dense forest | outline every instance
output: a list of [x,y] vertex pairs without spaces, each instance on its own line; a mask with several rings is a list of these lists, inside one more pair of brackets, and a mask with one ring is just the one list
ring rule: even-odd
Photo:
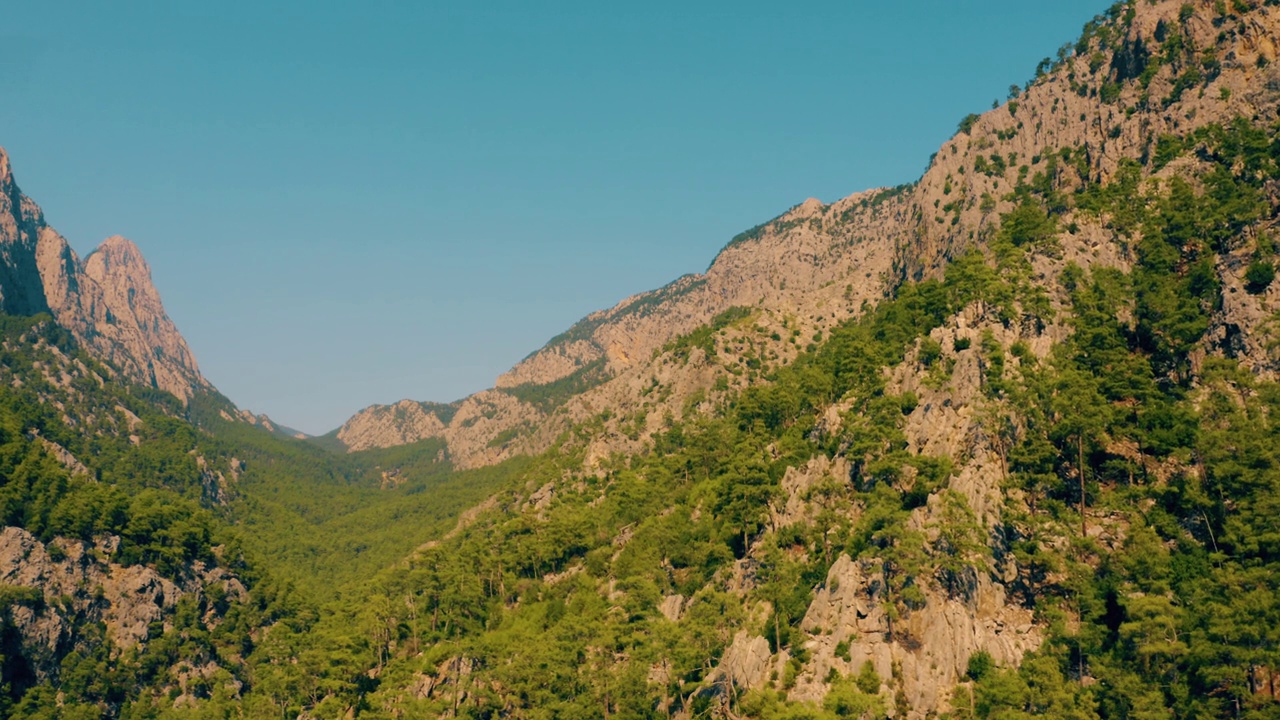
[[[1260,300],[1275,290],[1280,184],[1280,115],[1270,109],[1150,136],[1140,156],[1118,158],[1105,174],[1093,145],[1047,148],[1031,157],[982,152],[948,177],[1003,181],[999,196],[959,197],[922,222],[957,228],[970,206],[984,215],[936,273],[902,269],[885,298],[813,337],[782,337],[755,307],[734,307],[656,351],[653,367],[701,367],[720,374],[651,433],[638,418],[619,452],[596,456],[621,411],[609,407],[562,434],[548,451],[476,469],[455,469],[442,439],[345,454],[328,439],[290,439],[242,421],[229,401],[210,390],[189,400],[125,383],[47,316],[1,318],[0,380],[0,716],[19,718],[501,718],[1024,718],[1280,718],[1280,384],[1273,375],[1275,314],[1244,331],[1222,318],[1233,293]],[[1119,117],[1161,112],[1207,87],[1224,60],[1161,20],[1156,48],[1126,42],[1139,1],[1118,3],[1011,95],[1002,112],[1016,113],[1021,96],[1067,75],[1076,96],[1106,106],[1137,98]],[[964,646],[958,673],[940,665],[924,629],[951,607],[999,617],[998,628]],[[546,386],[519,386],[522,401],[552,410],[601,378],[601,361]],[[1224,27],[1272,4],[1240,1],[1181,5],[1175,17]],[[850,594],[859,608],[835,621],[821,609]],[[938,423],[961,412],[969,419],[956,440]],[[978,143],[979,117],[969,116],[956,135]],[[118,597],[158,597],[127,614]],[[1075,72],[1111,73],[1091,88]],[[790,344],[786,362],[760,349]],[[756,242],[765,225],[732,241]]]

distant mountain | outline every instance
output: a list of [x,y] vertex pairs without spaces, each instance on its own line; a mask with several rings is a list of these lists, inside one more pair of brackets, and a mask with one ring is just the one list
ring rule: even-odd
[[47,224],[39,207],[20,190],[13,177],[7,154],[0,148],[0,306],[5,314],[29,316],[48,312],[88,350],[121,371],[130,381],[165,390],[187,401],[197,391],[211,387],[201,374],[188,345],[166,313],[151,280],[150,268],[135,245],[121,236],[110,237],[85,259],[79,259],[63,237]]

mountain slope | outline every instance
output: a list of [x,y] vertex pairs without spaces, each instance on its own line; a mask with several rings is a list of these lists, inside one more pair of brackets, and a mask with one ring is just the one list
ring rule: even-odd
[[225,528],[208,508],[225,502],[234,468],[210,450],[209,441],[174,416],[180,402],[117,382],[118,374],[77,348],[70,334],[44,315],[31,318],[0,316],[0,556],[0,635],[3,639],[0,686],[0,713],[21,717],[61,705],[66,713],[117,716],[125,705],[172,692],[168,702],[180,706],[217,693],[235,694],[244,683],[247,637],[267,620],[258,602],[267,586],[243,574],[248,570],[241,552],[228,547]]
[[[913,188],[795,210],[731,246],[716,264],[742,254],[766,278],[769,252],[809,232],[830,239],[876,210],[896,218],[864,257],[889,257],[879,302],[816,306],[825,283],[882,265],[845,267],[812,286],[778,281],[762,303],[696,300],[710,279],[690,278],[591,318],[522,364],[497,390],[542,413],[541,424],[488,447],[482,461],[543,447],[524,485],[512,487],[451,538],[425,549],[371,590],[381,603],[363,626],[379,645],[379,691],[363,696],[374,714],[789,717],[1075,717],[1274,716],[1280,598],[1273,507],[1280,491],[1276,460],[1275,237],[1280,200],[1280,78],[1274,64],[1280,14],[1271,3],[1118,3],[1008,104],[965,121]],[[814,300],[783,312],[790,292]],[[806,261],[822,271],[826,253]]]
[[[761,362],[784,362],[813,338],[888,294],[904,278],[936,277],[948,260],[983,242],[1017,202],[1008,192],[1017,182],[1079,168],[1080,182],[1105,182],[1122,168],[1122,161],[1152,157],[1163,137],[1183,136],[1199,127],[1267,112],[1275,99],[1274,17],[1268,6],[1238,16],[1222,14],[1210,4],[1163,1],[1126,9],[1125,23],[1094,22],[1076,45],[1064,47],[1059,61],[1046,60],[1024,93],[993,111],[964,119],[961,131],[938,151],[921,180],[912,186],[856,194],[825,207],[813,199],[734,239],[704,274],[684,277],[663,288],[626,299],[613,308],[590,315],[496,380],[496,387],[461,401],[452,417],[399,422],[380,405],[364,410],[346,422],[336,435],[350,449],[382,447],[429,437],[445,438],[456,463],[468,467],[546,449],[563,431],[609,407],[616,438],[607,449],[631,449],[622,424],[643,413],[641,436],[660,427],[664,416],[682,417],[687,400],[713,391],[720,378],[737,385],[738,374],[695,361],[688,370],[671,371],[664,348],[735,307],[750,306],[761,313],[756,324],[766,331],[754,339]],[[651,391],[655,381],[667,390],[657,402]]]
[[[173,609],[174,631],[154,634],[160,659],[112,652],[89,623],[114,616],[87,591],[62,599],[16,590],[0,638],[21,626],[20,658],[38,656],[28,609],[54,613],[89,638],[42,677],[9,671],[18,718],[68,711],[111,716],[801,718],[1276,717],[1280,653],[1280,387],[1275,378],[1280,285],[1275,283],[1280,215],[1280,84],[1274,63],[1280,11],[1272,2],[1136,2],[1116,4],[1006,105],[964,120],[917,185],[801,205],[730,243],[708,270],[590,317],[515,368],[497,387],[449,407],[408,401],[372,412],[371,433],[347,428],[352,444],[437,436],[395,448],[338,454],[239,422],[225,399],[197,391],[185,405],[162,393],[116,381],[53,322],[10,319],[0,386],[0,498],[21,533],[5,532],[30,567],[56,564],[49,547],[92,561],[85,578],[117,574],[90,549],[102,532],[121,538],[116,563],[189,578],[196,561],[236,566],[249,595],[223,622],[197,612],[217,597],[199,589]],[[162,492],[176,511],[152,527],[145,491]],[[223,534],[246,552],[223,563],[213,542]],[[213,660],[215,681],[202,683],[189,669]],[[297,594],[267,580],[294,579]]]
[[30,316],[46,311],[75,336],[80,345],[119,369],[131,381],[169,392],[185,400],[198,390],[208,388],[187,345],[166,313],[151,280],[150,269],[134,244],[120,236],[109,238],[82,261],[59,234],[46,224],[39,206],[22,194],[13,177],[7,154],[0,148],[0,256],[3,260],[0,281],[0,300],[7,315]]
[[81,261],[46,223],[36,204],[19,192],[6,158],[0,151],[0,295],[4,303],[0,318],[0,717],[149,717],[222,703],[260,716],[275,707],[254,674],[259,655],[271,653],[275,637],[308,629],[321,605],[450,529],[459,514],[505,483],[510,469],[453,475],[441,442],[430,441],[387,451],[339,456],[290,436],[263,417],[239,411],[202,378],[185,342],[165,313],[139,250],[124,238],[111,238]]

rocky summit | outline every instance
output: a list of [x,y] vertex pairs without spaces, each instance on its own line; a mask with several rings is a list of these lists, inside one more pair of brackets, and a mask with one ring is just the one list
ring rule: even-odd
[[1280,6],[1258,0],[1129,0],[1094,18],[991,111],[963,117],[916,183],[858,193],[829,204],[811,198],[731,240],[705,270],[585,317],[475,395],[447,404],[408,400],[369,407],[323,438],[303,438],[236,407],[208,384],[164,311],[136,246],[114,237],[80,261],[17,188],[0,154],[0,514],[0,714],[13,717],[584,718],[1273,718],[1280,714],[1280,283]]
[[187,400],[195,391],[208,387],[186,342],[167,315],[152,283],[150,269],[136,245],[119,235],[107,239],[92,253],[81,261],[62,236],[46,224],[42,210],[21,192],[11,172],[8,155],[0,148],[0,255],[4,260],[0,278],[0,301],[6,315],[50,314],[86,348],[118,369],[129,381],[158,388]]

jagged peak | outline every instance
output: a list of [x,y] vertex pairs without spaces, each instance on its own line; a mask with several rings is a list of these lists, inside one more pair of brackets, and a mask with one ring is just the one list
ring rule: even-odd
[[140,260],[142,258],[140,250],[134,242],[123,236],[119,235],[113,235],[103,240],[95,251],[97,252],[106,252],[114,254],[126,254],[135,257]]
[[85,258],[79,260],[64,238],[47,225],[38,205],[20,192],[13,180],[7,154],[0,150],[0,308],[17,315],[48,311],[91,354],[117,368],[131,381],[165,390],[185,400],[198,389],[208,387],[188,346],[167,314],[152,282],[150,268],[136,244],[119,235],[107,238]]
[[107,238],[84,259],[86,269],[96,262],[103,265],[102,269],[108,271],[117,267],[136,268],[145,271],[149,277],[150,269],[141,251],[135,243],[121,235],[114,235]]

